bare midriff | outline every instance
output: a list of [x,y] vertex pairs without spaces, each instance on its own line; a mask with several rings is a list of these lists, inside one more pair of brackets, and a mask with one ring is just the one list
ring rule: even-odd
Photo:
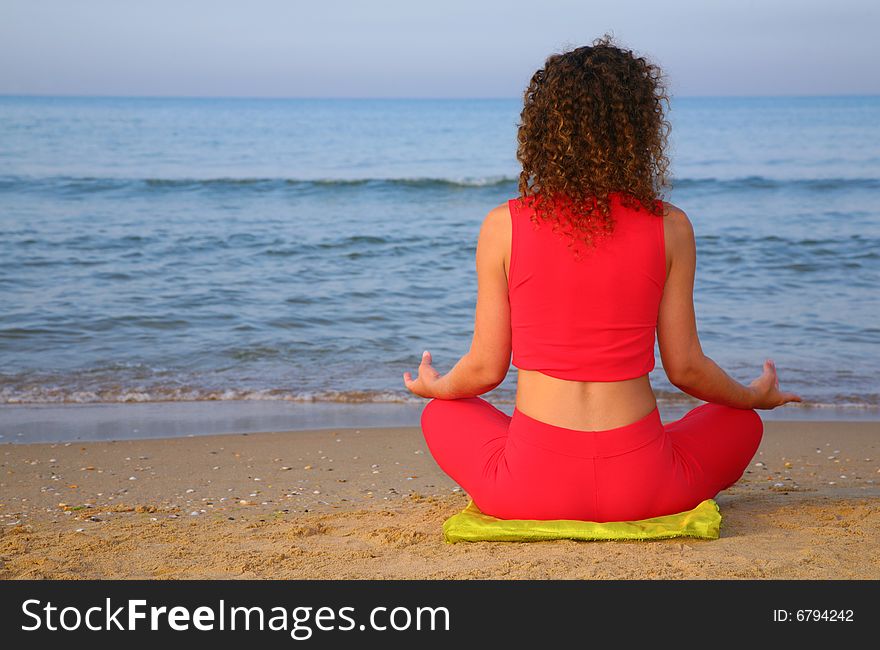
[[518,369],[516,408],[525,415],[546,423],[565,428],[587,431],[606,430],[631,424],[650,414],[656,406],[656,399],[647,375],[627,380],[606,382],[565,380],[546,375],[538,371]]

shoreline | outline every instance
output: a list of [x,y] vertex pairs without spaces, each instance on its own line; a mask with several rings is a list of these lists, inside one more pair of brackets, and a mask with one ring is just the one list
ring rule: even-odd
[[[109,403],[68,403],[0,404],[0,444],[36,444],[40,443],[156,439],[227,434],[305,431],[335,428],[358,428],[417,427],[425,401],[403,402],[301,402],[278,400],[208,400],[200,401]],[[759,411],[764,422],[876,422],[880,432],[880,407],[819,407],[787,405],[770,411]],[[696,400],[676,402],[657,400],[663,422],[676,419],[701,402]],[[493,401],[504,412],[511,414],[514,404]]]
[[759,578],[880,579],[880,437],[873,422],[768,421],[758,454],[740,482],[717,497],[723,518],[720,540],[673,539],[648,542],[443,543],[442,521],[465,506],[469,497],[436,466],[417,427],[348,428],[113,441],[0,445],[0,579],[140,578],[153,579],[209,578],[672,578]]

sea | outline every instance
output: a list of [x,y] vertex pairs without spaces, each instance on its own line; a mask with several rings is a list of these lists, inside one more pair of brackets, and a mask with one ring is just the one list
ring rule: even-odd
[[[490,209],[517,195],[516,133],[520,99],[271,99],[40,97],[3,96],[0,107],[0,442],[191,435],[209,432],[416,423],[423,400],[406,392],[401,374],[415,371],[423,349],[431,350],[438,370],[447,371],[470,346],[476,295],[474,256],[480,223]],[[765,413],[772,418],[880,419],[880,96],[671,98],[670,185],[662,197],[686,211],[694,225],[698,251],[695,304],[702,348],[732,376],[745,383],[760,374],[763,359],[775,359],[783,388],[801,393],[805,402]],[[668,383],[658,352],[651,378],[665,420],[697,404]],[[517,379],[513,368],[504,383],[485,397],[510,413]]]

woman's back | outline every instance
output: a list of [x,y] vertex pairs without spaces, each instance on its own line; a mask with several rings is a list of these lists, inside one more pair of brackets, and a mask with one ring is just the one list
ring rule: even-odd
[[517,408],[536,419],[571,429],[596,430],[626,425],[648,414],[656,405],[646,374],[655,367],[654,345],[659,309],[668,270],[662,217],[622,202],[620,193],[609,197],[614,228],[610,234],[595,241],[592,247],[572,246],[573,241],[551,223],[538,220],[528,201],[514,199],[508,202],[511,225],[508,277],[513,363],[518,369]]
[[[465,489],[484,513],[507,519],[633,520],[685,511],[736,482],[760,444],[764,424],[754,408],[771,408],[800,397],[780,391],[773,362],[765,361],[763,374],[747,387],[733,379],[701,351],[693,305],[696,246],[692,227],[685,213],[658,199],[658,189],[667,185],[666,123],[662,106],[666,97],[658,67],[605,39],[548,58],[526,87],[518,134],[519,197],[491,210],[482,223],[476,251],[477,293],[473,337],[469,351],[443,376],[433,367],[430,351],[423,351],[417,379],[404,372],[404,383],[413,393],[431,399],[422,412],[421,426],[432,454],[442,468]],[[665,373],[672,384],[704,402],[675,422],[663,423],[647,374],[654,368],[655,332]],[[511,358],[518,371],[516,407],[510,416],[480,397],[500,384],[509,373]]]

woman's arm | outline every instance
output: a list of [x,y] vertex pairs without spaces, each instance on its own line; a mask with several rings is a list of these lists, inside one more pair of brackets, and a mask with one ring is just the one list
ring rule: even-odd
[[511,238],[510,212],[506,203],[489,212],[482,224],[476,250],[476,265],[478,285],[474,330],[470,349],[447,374],[441,376],[432,366],[432,358],[427,349],[423,354],[417,377],[414,381],[409,372],[404,373],[404,384],[412,393],[429,398],[453,399],[476,396],[492,390],[504,380],[509,369],[511,354],[511,332],[505,261],[509,253]]
[[657,330],[659,345],[663,367],[671,383],[686,393],[704,401],[727,405],[737,408],[753,408],[770,409],[788,402],[802,400],[797,394],[780,392],[775,365],[771,360],[765,361],[762,375],[747,386],[735,381],[711,359],[703,353],[697,332],[693,301],[694,280],[696,264],[696,247],[692,225],[684,212],[668,204],[669,214],[664,221],[668,273],[660,308]]

